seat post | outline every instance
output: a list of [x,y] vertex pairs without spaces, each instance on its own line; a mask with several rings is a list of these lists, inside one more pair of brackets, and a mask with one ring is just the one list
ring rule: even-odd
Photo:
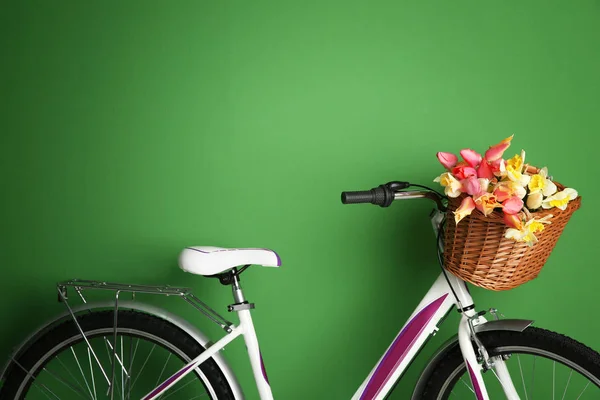
[[238,304],[246,302],[245,301],[245,300],[238,275],[236,269],[234,269],[232,276],[231,287],[232,285],[232,291],[234,299],[234,302]]
[[234,300],[234,304],[228,305],[228,311],[231,312],[233,311],[238,312],[242,310],[247,310],[254,309],[255,305],[252,303],[248,303],[245,298],[241,287],[240,282],[239,275],[250,265],[246,265],[238,271],[237,268],[233,268],[227,275],[221,275],[221,283],[225,285],[231,285]]

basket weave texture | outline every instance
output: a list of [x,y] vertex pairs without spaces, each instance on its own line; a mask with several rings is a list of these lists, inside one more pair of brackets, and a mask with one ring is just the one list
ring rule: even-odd
[[[452,212],[458,208],[465,194],[449,200],[444,237],[444,261],[446,269],[460,278],[477,286],[496,291],[508,290],[519,286],[537,277],[548,258],[571,216],[581,205],[581,196],[569,202],[565,211],[558,208],[544,209],[530,213],[537,219],[552,213],[551,224],[546,224],[544,230],[535,234],[539,241],[531,247],[524,243],[515,241],[504,237],[507,227],[503,220],[502,211],[496,210],[486,217],[476,209],[456,225]],[[561,184],[555,182],[559,191],[565,189]]]

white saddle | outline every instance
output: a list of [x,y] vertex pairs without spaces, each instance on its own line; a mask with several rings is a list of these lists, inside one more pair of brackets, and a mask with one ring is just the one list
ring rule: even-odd
[[181,253],[179,257],[179,262],[180,268],[187,272],[202,275],[215,275],[238,266],[249,265],[258,265],[268,267],[279,267],[281,264],[281,260],[277,253],[269,249],[253,248],[232,249],[207,246],[195,246],[185,248]]

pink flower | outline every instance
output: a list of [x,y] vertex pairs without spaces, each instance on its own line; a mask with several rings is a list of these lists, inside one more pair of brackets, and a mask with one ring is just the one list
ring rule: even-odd
[[492,170],[487,160],[482,160],[477,170],[477,174],[479,178],[493,179],[494,175]]
[[445,168],[449,170],[455,166],[458,160],[457,156],[451,153],[443,152],[437,152],[437,157],[440,162]]
[[513,196],[513,191],[510,187],[510,186],[503,184],[499,184],[493,192],[494,194],[497,198],[499,202],[503,202],[507,200]]
[[505,177],[506,175],[506,163],[504,159],[501,158],[497,160],[489,163],[489,164],[494,175],[494,176],[499,177]]
[[462,190],[472,196],[472,195],[476,195],[480,193],[481,191],[481,185],[479,181],[476,176],[471,176],[461,181],[462,185]]
[[474,168],[467,165],[461,165],[459,164],[452,169],[452,173],[457,179],[462,180],[466,179],[470,177],[477,177],[477,172]]
[[457,225],[462,219],[471,214],[471,213],[475,208],[475,203],[472,197],[468,196],[463,199],[459,208],[454,211],[455,221]]
[[460,153],[463,158],[471,167],[476,168],[480,163],[482,159],[482,156],[478,153],[471,149],[464,149],[460,151]]
[[511,136],[503,140],[499,143],[491,147],[486,151],[485,155],[485,159],[491,162],[502,158],[502,156],[505,151],[510,145],[510,143],[514,135]]
[[504,213],[504,217],[503,219],[506,224],[510,227],[519,230],[523,229],[522,228],[522,222],[520,217],[516,214],[508,214]]
[[503,202],[503,210],[505,214],[516,214],[522,210],[524,204],[522,199],[517,196],[513,196]]

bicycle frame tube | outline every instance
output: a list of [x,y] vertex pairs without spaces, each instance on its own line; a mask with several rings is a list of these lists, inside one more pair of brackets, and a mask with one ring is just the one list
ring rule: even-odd
[[[397,336],[352,398],[354,400],[383,400],[431,334],[437,330],[437,326],[454,305],[458,305],[448,281],[452,286],[463,308],[474,304],[464,282],[450,273],[447,278],[441,273],[410,317]],[[181,379],[240,335],[244,336],[252,369],[261,400],[272,400],[273,397],[264,366],[251,316],[249,309],[237,310],[240,321],[239,325],[233,327],[232,331],[174,374],[143,398],[143,400],[152,400],[157,398]],[[479,365],[471,345],[464,352],[469,371],[481,389],[485,393]],[[465,335],[470,345],[470,331],[462,329],[458,332]],[[467,321],[468,316],[474,315],[474,309],[463,314],[463,321]],[[478,397],[478,400],[487,400],[487,397]]]
[[[406,369],[431,334],[438,330],[437,326],[455,304],[459,309],[464,309],[459,327],[459,343],[477,400],[489,400],[481,374],[482,367],[478,362],[471,340],[469,320],[476,315],[472,298],[464,281],[449,273],[441,273],[388,348],[354,395],[351,400],[383,400]],[[261,400],[274,400],[260,353],[258,342],[249,309],[238,309],[239,325],[233,327],[231,332],[206,350],[199,356],[170,377],[141,400],[152,400],[157,398],[181,379],[240,335],[244,336],[251,365]],[[432,215],[432,222],[436,236],[443,216],[442,212],[437,212]],[[501,380],[512,383],[502,360],[499,360]],[[239,304],[243,298],[240,287],[234,285],[234,296]],[[486,322],[481,316],[479,320],[474,322]],[[511,392],[505,388],[507,395]],[[512,399],[517,397],[508,396]]]
[[[351,400],[380,400],[385,398],[432,333],[437,330],[437,326],[454,305],[468,308],[473,302],[464,281],[448,273],[448,280],[441,274],[411,316],[369,375],[353,396]],[[462,313],[458,334],[459,344],[472,385],[477,400],[490,400],[481,374],[482,368],[478,361],[473,347],[469,319],[476,315],[475,309],[471,309]],[[507,398],[511,400],[519,399],[505,364],[501,358],[495,358],[494,365]],[[485,318],[479,316],[476,325],[486,323]],[[457,300],[452,292],[451,286],[456,294]]]
[[[456,303],[453,293],[444,274],[441,273],[388,348],[354,395],[351,400],[377,400],[384,399],[389,393],[391,389],[424,344],[428,337],[437,330],[438,324]],[[462,305],[465,307],[474,304],[464,282],[449,274],[447,275]]]
[[232,331],[207,349],[189,363],[163,382],[153,390],[145,396],[142,400],[150,400],[157,399],[166,391],[195,369],[205,361],[214,355],[239,336],[243,335],[245,340],[246,345],[257,387],[261,400],[273,400],[273,397],[264,366],[250,312],[251,311],[247,309],[237,311],[240,321],[239,325],[232,327]]

